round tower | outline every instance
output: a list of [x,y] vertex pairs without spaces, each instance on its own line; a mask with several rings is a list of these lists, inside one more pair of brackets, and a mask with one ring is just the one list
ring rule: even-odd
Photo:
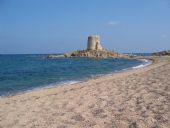
[[100,43],[100,37],[97,35],[93,35],[95,36],[90,36],[88,37],[87,50],[102,50],[103,49]]

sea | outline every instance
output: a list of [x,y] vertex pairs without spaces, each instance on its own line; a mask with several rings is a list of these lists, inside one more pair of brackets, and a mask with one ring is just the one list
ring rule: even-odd
[[93,78],[96,78],[104,75],[108,75],[113,73],[131,69],[140,68],[146,66],[151,63],[149,60],[139,59],[129,59],[113,58],[101,59],[79,58],[67,58],[47,59],[47,54],[25,54],[23,55],[19,54],[17,55],[0,55],[0,96],[10,96],[29,91],[36,89],[48,88],[50,87],[68,84],[68,85],[76,83]]

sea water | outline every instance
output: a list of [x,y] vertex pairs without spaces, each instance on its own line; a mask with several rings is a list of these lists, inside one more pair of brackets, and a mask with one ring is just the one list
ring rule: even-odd
[[99,76],[119,71],[131,68],[137,68],[145,65],[149,63],[145,60],[127,59],[114,58],[116,59],[111,58],[103,59],[76,58],[64,58],[50,59],[46,59],[47,55],[0,55],[0,96],[13,95],[17,93],[34,89],[52,86],[55,86],[64,84],[68,83],[69,84],[75,83],[79,81],[85,80]]

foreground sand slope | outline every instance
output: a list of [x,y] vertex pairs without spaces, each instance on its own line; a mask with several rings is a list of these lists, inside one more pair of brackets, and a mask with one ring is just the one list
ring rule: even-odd
[[156,58],[154,64],[150,66],[146,67],[142,69],[133,70],[121,73],[117,73],[110,76],[107,76],[87,81],[77,84],[69,86],[64,86],[48,89],[34,91],[27,93],[11,97],[3,98],[0,99],[0,128],[87,128],[91,127],[98,128],[127,128],[125,127],[134,128],[168,128],[170,125],[170,57],[162,57],[160,58]]

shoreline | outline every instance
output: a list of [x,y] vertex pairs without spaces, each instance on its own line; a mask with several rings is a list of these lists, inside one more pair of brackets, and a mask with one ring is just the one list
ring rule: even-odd
[[16,128],[20,128],[24,127],[29,128],[33,127],[40,128],[51,128],[55,127],[60,128],[65,128],[69,127],[74,128],[83,127],[81,128],[93,127],[97,128],[126,127],[137,127],[142,128],[153,127],[168,128],[170,124],[170,113],[169,109],[170,103],[169,97],[170,97],[169,85],[170,77],[170,57],[153,57],[153,63],[146,67],[121,72],[112,74],[108,76],[103,76],[95,79],[91,79],[86,81],[74,84],[70,86],[59,86],[49,89],[37,90],[22,94],[10,97],[6,97],[0,98],[0,127],[10,128],[12,127]]
[[[132,70],[143,68],[153,64],[153,59],[146,57],[142,57],[144,58],[135,58],[135,59],[146,63],[142,63],[136,66],[135,66],[128,68],[122,69],[118,71],[117,70],[106,74],[101,74],[95,75],[92,77],[86,78],[79,80],[75,80],[64,82],[65,81],[58,83],[52,83],[48,85],[44,86],[42,86],[34,88],[27,90],[23,90],[22,92],[22,90],[18,92],[16,92],[9,94],[0,96],[0,99],[6,97],[11,97],[24,94],[27,93],[29,93],[33,91],[43,90],[47,89],[56,88],[60,86],[72,86],[72,85],[81,83],[86,82],[93,79],[101,79],[99,78],[110,76],[114,74],[119,73],[126,72]],[[149,62],[146,62],[147,61]]]

